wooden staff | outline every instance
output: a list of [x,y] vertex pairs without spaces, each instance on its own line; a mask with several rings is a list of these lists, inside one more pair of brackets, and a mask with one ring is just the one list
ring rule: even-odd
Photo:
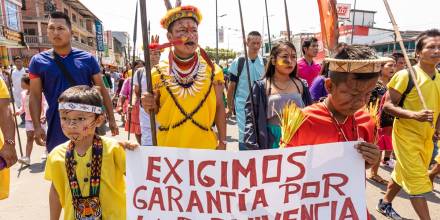
[[[268,13],[267,0],[265,0],[265,5],[266,17],[267,27],[268,33],[269,49],[269,54],[271,50],[271,38],[270,31],[269,18]],[[240,3],[240,7],[241,7],[241,3],[239,2]],[[240,12],[241,14],[241,10],[240,8]],[[242,25],[243,27],[243,24]],[[263,37],[264,39],[264,36]]]
[[[153,94],[152,82],[151,71],[150,55],[149,46],[149,41],[148,36],[149,38],[148,28],[146,4],[146,0],[142,0],[140,1],[141,13],[141,19],[142,33],[143,43],[145,66],[146,79],[147,85],[147,89],[150,94]],[[151,131],[153,146],[157,146],[156,128],[155,115],[154,111],[150,111],[150,121]]]
[[[9,91],[12,98],[11,101],[13,111],[15,126],[16,129],[19,146],[20,156],[23,157],[23,152],[21,140],[19,130],[16,114],[15,100],[13,92],[12,77],[12,67],[11,69],[11,73],[7,76],[8,80],[7,79],[8,83]],[[24,103],[21,104],[24,105]]]
[[[240,17],[242,33],[243,46],[244,48],[245,61],[247,73],[248,86],[250,99],[252,107],[252,111],[251,111],[253,127],[256,129],[257,127],[255,115],[254,110],[254,105],[252,88],[252,84],[250,76],[250,72],[249,65],[247,50],[246,37],[243,20],[242,9],[240,0],[238,0]],[[259,146],[258,139],[258,135],[256,139],[257,145],[258,146]]]
[[137,27],[138,9],[138,1],[136,4],[135,20],[134,24],[133,41],[133,51],[132,66],[131,68],[132,72],[130,88],[129,102],[128,115],[128,140],[130,140],[131,132],[132,111],[133,105],[132,101],[133,97],[134,78],[136,61],[135,60],[136,45],[137,37]]
[[285,13],[286,21],[287,31],[288,39],[289,43],[291,41],[291,37],[290,26],[288,12],[287,4],[286,0],[284,0]]
[[424,109],[424,110],[428,110],[425,100],[418,84],[414,68],[412,66],[405,48],[399,29],[395,20],[392,12],[387,0],[383,0],[389,16],[393,26],[396,37],[396,39],[399,43],[402,50],[403,55],[409,70],[410,74],[419,97]]

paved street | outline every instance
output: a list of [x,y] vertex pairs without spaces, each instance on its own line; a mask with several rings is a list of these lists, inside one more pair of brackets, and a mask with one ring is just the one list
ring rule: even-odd
[[[0,201],[0,220],[38,220],[49,219],[48,193],[50,184],[43,178],[44,174],[44,164],[41,160],[40,157],[43,152],[43,148],[35,145],[32,155],[32,164],[29,168],[21,170],[19,164],[15,165],[11,170],[11,184],[10,197],[6,200]],[[384,194],[385,186],[380,186],[374,183],[367,182],[367,202],[369,210],[375,219],[386,219],[374,210],[376,203]],[[417,219],[416,215],[412,208],[407,195],[400,193],[393,204],[396,210],[404,217],[408,219]],[[430,212],[434,219],[440,219],[440,181],[437,179],[434,192],[428,196]],[[236,134],[238,134],[236,126],[230,121],[228,128],[229,140],[232,143],[227,146],[231,149],[237,149],[238,146]],[[380,174],[384,177],[389,178],[390,170],[380,168]],[[20,133],[22,144],[26,142],[24,128],[20,128]],[[116,138],[121,139],[126,139],[128,133],[122,132],[122,128],[120,128],[121,135]],[[19,151],[17,145],[17,153]]]

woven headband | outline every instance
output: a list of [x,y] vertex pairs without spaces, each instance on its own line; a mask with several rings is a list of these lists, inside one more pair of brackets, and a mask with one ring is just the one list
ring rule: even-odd
[[329,64],[329,70],[333,72],[354,73],[373,73],[380,72],[382,64],[387,62],[394,61],[392,58],[382,57],[381,57],[377,59],[361,60],[354,60],[342,59],[326,58],[325,61],[330,63]]
[[102,114],[103,110],[102,107],[91,105],[83,104],[68,102],[60,102],[59,105],[58,109],[61,110],[70,110],[86,112],[98,114]]

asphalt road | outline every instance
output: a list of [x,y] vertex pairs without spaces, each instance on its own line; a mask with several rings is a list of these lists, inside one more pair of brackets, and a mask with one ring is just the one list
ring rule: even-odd
[[[31,166],[27,168],[22,169],[19,164],[14,165],[11,170],[11,178],[10,197],[5,200],[0,200],[0,220],[42,220],[49,219],[49,214],[48,195],[50,183],[44,179],[44,162],[39,158],[45,150],[41,147],[35,145],[31,157]],[[368,209],[372,215],[372,219],[387,219],[375,211],[375,207],[378,201],[383,195],[387,187],[368,181],[367,184],[367,196],[366,194]],[[394,201],[393,206],[402,216],[408,219],[418,219],[406,194],[401,192]],[[433,220],[440,219],[440,182],[438,177],[434,186],[435,191],[428,196],[428,203],[431,215]],[[229,149],[238,149],[237,138],[238,130],[233,121],[229,121],[228,132]],[[391,170],[380,167],[380,173],[384,178],[389,179],[389,175]],[[24,128],[20,128],[20,137],[24,147],[26,139]],[[120,128],[121,135],[116,139],[127,139],[127,133]],[[17,153],[19,151],[17,145]]]

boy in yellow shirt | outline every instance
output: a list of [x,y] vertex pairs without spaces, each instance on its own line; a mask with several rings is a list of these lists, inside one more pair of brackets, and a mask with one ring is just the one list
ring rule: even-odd
[[97,136],[94,131],[104,122],[103,101],[98,90],[85,86],[75,86],[63,92],[59,99],[59,108],[62,131],[71,140],[56,147],[49,155],[46,165],[45,178],[52,182],[49,197],[51,219],[59,219],[62,207],[64,211],[64,220],[91,219],[126,219],[125,180],[125,153],[124,148],[135,149],[135,145],[126,144],[123,146],[113,139]]

